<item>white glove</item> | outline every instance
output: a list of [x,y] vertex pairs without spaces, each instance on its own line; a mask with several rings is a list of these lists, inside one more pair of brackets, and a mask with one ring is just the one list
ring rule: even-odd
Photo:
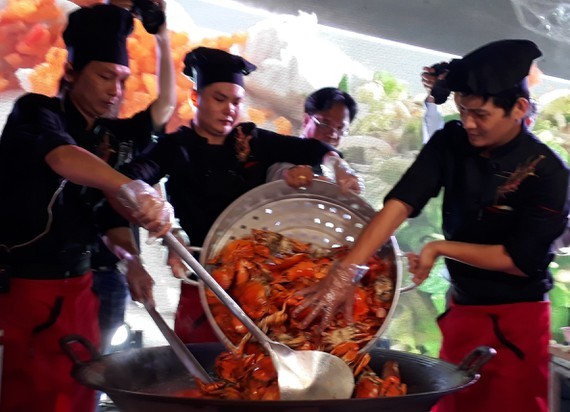
[[174,217],[173,208],[156,190],[146,183],[140,180],[134,180],[126,184],[122,185],[117,194],[117,198],[122,205],[133,211],[132,216],[139,224],[149,231],[151,237],[160,237],[167,233],[171,228]]
[[364,194],[364,183],[362,178],[357,175],[355,171],[351,168],[347,162],[339,157],[333,156],[329,156],[324,165],[334,173],[334,179],[343,193],[347,193],[351,191],[357,194]]

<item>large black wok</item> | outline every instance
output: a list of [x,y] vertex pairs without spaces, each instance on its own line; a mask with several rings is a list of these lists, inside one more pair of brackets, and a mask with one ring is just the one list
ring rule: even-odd
[[[369,365],[379,373],[385,360],[394,360],[399,363],[403,382],[408,385],[409,395],[390,398],[305,401],[244,401],[182,398],[171,396],[172,392],[193,387],[193,380],[169,346],[138,349],[115,353],[101,357],[91,347],[92,359],[84,362],[76,358],[73,345],[75,341],[89,347],[89,343],[80,337],[70,336],[62,342],[64,348],[75,364],[73,375],[80,382],[87,386],[107,393],[121,411],[126,412],[233,412],[237,411],[258,412],[343,412],[347,411],[366,412],[427,412],[442,396],[462,389],[476,382],[479,378],[478,369],[492,357],[494,350],[486,347],[477,348],[458,366],[425,356],[385,349],[373,348],[370,352],[372,359]],[[222,344],[189,344],[189,348],[206,370],[212,373],[215,356],[225,349]]]

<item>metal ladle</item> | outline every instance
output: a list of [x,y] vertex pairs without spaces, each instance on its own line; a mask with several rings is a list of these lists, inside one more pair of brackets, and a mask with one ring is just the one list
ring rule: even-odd
[[171,233],[167,233],[163,238],[166,245],[175,251],[195,272],[198,276],[246,327],[270,355],[277,372],[281,400],[309,400],[332,399],[346,399],[351,397],[355,384],[352,371],[343,360],[326,352],[310,350],[296,351],[281,343],[272,340],[254,323],[233,299],[215,280],[188,251]]

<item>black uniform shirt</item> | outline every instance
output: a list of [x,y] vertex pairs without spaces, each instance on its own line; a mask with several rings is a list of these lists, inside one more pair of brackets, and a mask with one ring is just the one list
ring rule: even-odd
[[244,123],[240,125],[244,135],[251,135],[251,141],[241,149],[236,129],[226,138],[223,145],[211,145],[191,128],[182,127],[177,132],[159,139],[157,143],[146,155],[126,166],[124,173],[132,177],[145,180],[148,184],[154,184],[164,176],[169,176],[166,186],[169,197],[183,228],[189,235],[192,245],[201,246],[211,226],[215,220],[227,206],[241,195],[265,182],[268,167],[277,162],[287,162],[297,164],[319,164],[326,153],[335,149],[314,139],[304,139],[280,135],[266,130],[256,128],[253,123]]
[[431,197],[435,196],[444,188],[443,215],[443,232],[446,239],[463,242],[504,246],[518,268],[529,277],[523,277],[475,268],[450,259],[446,261],[458,303],[473,304],[495,304],[542,300],[544,293],[552,288],[552,279],[547,268],[553,257],[549,246],[565,229],[568,213],[566,205],[569,171],[557,155],[524,128],[514,140],[494,150],[489,158],[481,156],[480,151],[469,144],[467,135],[460,122],[453,121],[446,124],[445,128],[434,135],[421,151],[416,160],[385,199],[396,198],[413,207],[412,218],[418,214]]
[[[71,251],[84,252],[92,246],[96,239],[93,212],[93,207],[102,197],[101,193],[67,182],[60,193],[57,191],[64,179],[49,168],[45,160],[46,154],[63,145],[79,145],[95,153],[99,150],[101,155],[111,162],[114,155],[118,163],[122,157],[133,157],[130,153],[137,144],[146,145],[141,130],[148,130],[151,126],[150,111],[143,112],[137,117],[127,120],[100,120],[91,132],[86,130],[86,121],[69,99],[52,98],[37,94],[27,94],[17,100],[7,120],[0,142],[0,191],[2,198],[0,205],[0,243],[1,247],[0,260],[9,260],[14,264],[26,263],[41,264],[61,264],[62,253]],[[122,142],[115,141],[114,136],[123,136]],[[11,251],[5,254],[8,247]]]

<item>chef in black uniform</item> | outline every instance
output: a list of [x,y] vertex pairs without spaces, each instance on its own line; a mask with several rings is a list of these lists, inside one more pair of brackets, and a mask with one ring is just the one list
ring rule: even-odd
[[[170,200],[174,207],[181,226],[188,235],[192,246],[201,246],[213,222],[229,204],[243,194],[265,182],[268,167],[277,162],[288,162],[296,164],[318,164],[329,159],[339,179],[358,185],[358,180],[332,147],[313,139],[304,139],[282,135],[258,128],[252,123],[239,123],[240,110],[245,96],[243,78],[257,67],[239,56],[233,55],[221,50],[199,47],[186,55],[184,73],[195,80],[195,89],[192,93],[196,108],[195,116],[190,125],[162,138],[144,156],[135,160],[124,169],[126,174],[155,185],[163,176],[167,176],[166,189]],[[183,284],[174,329],[184,342],[218,341],[204,316],[196,287]],[[172,256],[169,260],[175,274],[182,269],[181,262]]]
[[[0,330],[4,331],[4,352],[0,406],[1,411],[93,411],[95,404],[94,392],[77,382],[70,374],[72,363],[60,346],[59,339],[70,334],[79,334],[99,345],[98,301],[92,291],[91,248],[97,238],[90,192],[92,188],[102,191],[119,207],[117,200],[128,192],[138,205],[138,212],[130,215],[140,223],[160,236],[170,228],[171,208],[147,183],[132,180],[116,171],[96,154],[97,150],[106,151],[105,138],[98,140],[98,120],[108,114],[121,98],[125,81],[129,74],[126,39],[133,26],[131,13],[114,5],[100,5],[71,14],[64,36],[68,45],[68,59],[63,80],[65,91],[64,96],[52,97],[31,93],[18,98],[9,116],[0,140],[0,189],[3,197],[0,203]],[[140,293],[136,298],[152,298],[152,279],[146,276],[133,287]],[[76,30],[90,35],[82,38],[83,42],[70,44],[69,36],[78,37]]]
[[550,305],[546,294],[554,285],[548,266],[554,256],[551,243],[565,230],[568,215],[567,194],[569,173],[566,165],[554,152],[529,131],[525,121],[529,111],[529,95],[526,78],[532,62],[542,54],[535,44],[527,40],[503,40],[488,44],[450,63],[445,82],[454,95],[461,121],[450,121],[428,141],[412,165],[386,197],[384,207],[367,226],[348,255],[335,265],[316,290],[307,292],[308,296],[298,310],[315,305],[304,321],[304,327],[319,315],[325,325],[343,303],[349,317],[353,298],[350,292],[356,265],[361,264],[409,217],[417,216],[429,200],[444,191],[442,214],[444,239],[427,243],[418,255],[410,255],[410,270],[417,284],[426,280],[437,257],[444,257],[451,280],[451,308],[438,319],[443,338],[440,358],[456,364],[477,346],[486,345],[496,349],[498,354],[481,369],[481,379],[473,386],[443,398],[434,410],[470,412],[511,410],[541,412],[548,411],[548,346],[550,335]]

